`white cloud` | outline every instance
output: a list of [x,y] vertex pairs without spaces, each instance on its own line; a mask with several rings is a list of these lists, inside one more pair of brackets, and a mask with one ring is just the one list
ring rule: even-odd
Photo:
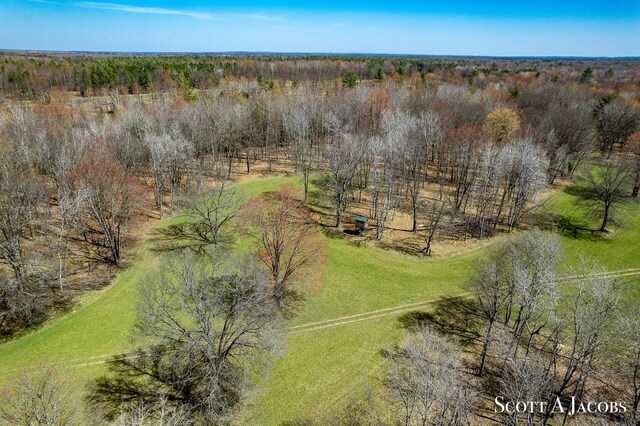
[[196,12],[185,10],[172,9],[149,7],[143,7],[123,4],[95,2],[74,2],[72,5],[85,8],[120,11],[124,12],[144,14],[167,15],[187,16],[199,19],[211,20],[212,19],[218,18],[218,16],[206,13]]
[[63,6],[72,6],[93,9],[118,11],[122,12],[144,14],[165,15],[184,16],[206,20],[250,20],[267,21],[291,24],[295,22],[287,21],[280,16],[274,16],[265,14],[260,12],[250,13],[234,13],[214,14],[203,12],[198,12],[187,10],[162,8],[156,7],[144,7],[132,5],[115,3],[84,1],[66,2],[51,0],[28,0],[32,2],[51,4]]

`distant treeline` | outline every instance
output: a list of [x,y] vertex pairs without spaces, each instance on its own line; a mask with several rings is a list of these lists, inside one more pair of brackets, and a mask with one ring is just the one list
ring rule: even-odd
[[357,55],[352,56],[267,54],[209,55],[131,55],[28,53],[6,52],[0,55],[0,92],[4,97],[47,101],[53,91],[74,92],[82,96],[102,94],[107,90],[130,94],[181,89],[207,89],[217,86],[222,79],[229,78],[256,80],[272,88],[277,82],[310,83],[343,79],[347,73],[353,73],[360,80],[382,80],[388,77],[401,78],[417,75],[424,79],[427,74],[437,74],[438,78],[446,80],[461,78],[471,81],[478,75],[494,75],[500,77],[513,73],[533,73],[537,76],[546,71],[562,68],[570,70],[598,69],[603,76],[629,69],[628,63],[638,62],[631,59],[615,60],[539,58],[450,58],[391,56],[376,57]]
[[0,55],[1,88],[4,95],[37,98],[53,89],[76,92],[83,96],[95,94],[105,89],[117,89],[125,93],[142,93],[180,88],[208,89],[215,86],[224,78],[243,78],[261,81],[289,81],[296,82],[340,79],[348,71],[354,71],[360,79],[372,79],[385,75],[409,75],[454,68],[455,62],[433,59],[339,57],[307,56],[298,57],[272,56],[208,56],[196,55],[174,56],[122,56],[112,57],[90,56],[68,56],[64,57],[51,55],[32,56]]

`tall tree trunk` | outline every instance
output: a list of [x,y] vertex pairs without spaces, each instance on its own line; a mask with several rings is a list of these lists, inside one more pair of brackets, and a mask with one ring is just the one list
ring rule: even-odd
[[417,202],[415,198],[412,199],[413,216],[412,231],[413,233],[417,232]]
[[609,214],[609,205],[605,206],[604,216],[602,224],[599,230],[599,231],[603,232],[606,230],[606,226],[608,222]]
[[492,329],[495,321],[491,321],[488,326],[482,351],[481,358],[481,362],[479,368],[478,375],[481,376],[483,375],[485,366],[486,358],[491,340],[492,336]]
[[304,204],[307,204],[308,196],[309,184],[309,180],[310,176],[309,175],[309,171],[306,169],[305,169],[303,178],[304,190]]

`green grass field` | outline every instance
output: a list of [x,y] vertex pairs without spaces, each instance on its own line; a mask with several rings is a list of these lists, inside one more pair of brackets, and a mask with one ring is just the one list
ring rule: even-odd
[[[322,281],[307,288],[305,304],[291,323],[293,333],[287,334],[285,355],[275,361],[269,377],[260,384],[243,420],[255,424],[275,425],[298,418],[314,418],[340,407],[349,396],[359,391],[363,379],[368,378],[374,382],[379,378],[384,360],[380,351],[397,343],[405,333],[398,320],[400,310],[383,311],[387,308],[465,293],[473,260],[483,255],[486,245],[446,258],[420,258],[365,245],[356,245],[349,239],[328,236],[330,232],[321,238],[327,243]],[[129,331],[135,316],[136,285],[146,272],[154,268],[159,258],[151,235],[142,239],[129,259],[130,266],[120,273],[112,285],[105,290],[88,295],[74,311],[34,331],[0,346],[0,383],[5,383],[20,372],[43,364],[56,363],[79,383],[86,383],[106,370],[103,361],[109,355],[126,350],[129,346]],[[575,264],[582,254],[596,259],[610,269],[640,267],[640,205],[632,202],[621,217],[622,221],[610,236],[596,237],[587,232],[563,237],[568,265]],[[545,207],[548,212],[580,219],[589,223],[582,210],[574,206],[575,196],[565,190],[551,195]],[[275,189],[291,178],[270,178],[251,182],[241,185],[248,196]],[[372,311],[380,312],[309,326],[305,325]],[[183,219],[175,218],[162,221],[159,228]],[[637,287],[638,279],[632,281]]]
[[[130,266],[122,270],[108,288],[88,295],[68,314],[50,321],[31,333],[0,345],[0,383],[3,383],[26,369],[53,363],[68,371],[72,376],[81,380],[89,380],[104,371],[104,366],[100,361],[112,355],[129,349],[129,333],[136,314],[135,306],[138,290],[136,285],[146,274],[157,266],[161,254],[154,250],[156,233],[152,232],[141,240],[134,252],[126,261]],[[291,179],[274,179],[253,182],[243,185],[244,192],[249,196],[276,189],[283,183]],[[184,219],[179,217],[163,220],[156,228],[166,227]],[[74,367],[79,364],[91,364],[80,367]]]
[[[640,267],[640,201],[636,200],[627,202],[617,214],[616,224],[612,224],[607,227],[612,233],[606,236],[595,235],[587,231],[578,232],[578,237],[574,238],[567,233],[563,239],[568,265],[576,264],[580,256],[586,256],[597,260],[604,266],[611,270]],[[545,210],[565,217],[582,224],[591,229],[598,229],[600,224],[601,220],[590,217],[584,207],[576,204],[577,197],[568,190],[564,190],[556,193],[547,200]]]

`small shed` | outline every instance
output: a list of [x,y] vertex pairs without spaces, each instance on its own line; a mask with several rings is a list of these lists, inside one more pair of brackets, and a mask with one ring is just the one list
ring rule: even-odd
[[363,216],[357,215],[355,217],[355,224],[356,230],[361,236],[367,230],[368,218]]

